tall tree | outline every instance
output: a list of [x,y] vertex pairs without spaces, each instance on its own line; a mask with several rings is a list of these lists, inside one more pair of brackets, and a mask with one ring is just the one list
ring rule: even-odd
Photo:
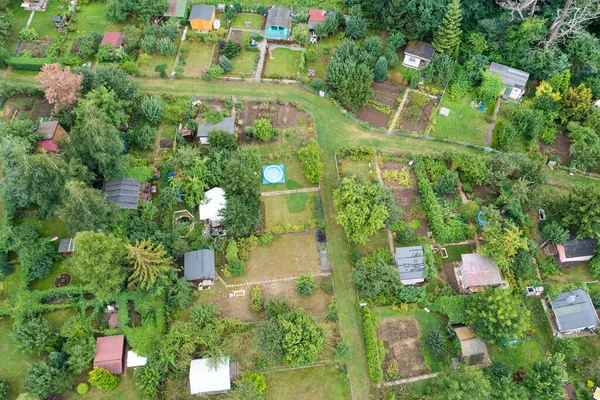
[[441,52],[452,52],[460,42],[460,37],[462,33],[461,25],[462,19],[462,9],[460,0],[452,0],[445,11],[442,23],[435,32],[433,44],[436,49]]
[[76,250],[69,259],[69,264],[77,273],[93,292],[101,299],[106,299],[112,295],[119,292],[127,274],[123,265],[126,254],[126,250],[122,241],[118,238],[112,235],[99,232],[82,232],[75,235],[74,244]]
[[468,298],[466,311],[467,315],[467,322],[474,327],[477,334],[481,339],[494,344],[502,344],[509,341],[522,338],[529,326],[529,312],[520,298],[514,295],[509,291],[502,288],[486,288],[484,291],[473,294]]
[[347,76],[343,79],[340,87],[338,90],[338,97],[340,101],[354,111],[367,102],[367,100],[371,97],[372,91],[371,86],[373,82],[374,78],[373,72],[364,64],[359,64],[351,70]]
[[420,39],[430,34],[440,24],[443,17],[443,12],[447,5],[447,0],[390,0],[382,10],[381,14],[390,31],[403,33],[408,39]]
[[166,275],[166,272],[170,270],[172,261],[171,257],[169,257],[161,244],[156,245],[147,239],[142,241],[136,241],[135,246],[128,243],[124,246],[127,250],[127,260],[134,270],[130,277],[130,281],[141,286],[143,289],[148,290],[154,285],[159,277]]
[[562,11],[558,12],[556,17],[551,25],[545,41],[545,46],[548,47],[552,45],[558,40],[580,36],[585,33],[585,27],[596,19],[600,17],[600,0],[566,0],[565,4]]
[[67,371],[57,368],[43,361],[39,361],[31,365],[31,367],[23,379],[24,386],[32,393],[38,396],[38,398],[44,398],[51,394],[64,394],[67,390],[71,388],[72,382],[72,377]]
[[437,400],[459,399],[480,400],[488,400],[490,397],[490,384],[480,369],[476,366],[469,366],[461,363],[457,370],[447,368],[442,371],[437,377],[432,380],[431,389],[432,399]]
[[107,203],[105,194],[101,191],[93,188],[87,187],[81,182],[75,181],[71,181],[66,184],[66,195],[64,199],[62,207],[57,211],[58,216],[63,220],[68,231],[72,234],[83,231],[107,230],[115,223],[119,209],[118,205],[114,203]]
[[228,163],[225,169],[222,179],[221,186],[225,192],[227,203],[225,210],[223,212],[223,223],[228,233],[234,236],[246,236],[251,234],[254,230],[260,219],[259,203],[260,203],[259,183],[254,171],[246,166],[244,162],[237,157],[233,157]]
[[37,77],[41,84],[38,88],[44,91],[47,100],[50,104],[54,104],[56,110],[65,107],[70,107],[76,101],[81,88],[81,84],[83,79],[83,75],[72,74],[69,66],[63,67],[57,63],[43,65],[41,70]]
[[600,237],[600,187],[593,185],[586,186],[582,185],[576,185],[571,190],[568,196],[559,201],[558,211],[562,217],[561,222],[563,226],[576,234],[578,238],[591,237],[596,238]]
[[51,342],[53,335],[51,324],[46,320],[42,318],[26,318],[28,319],[16,320],[13,326],[13,330],[11,334],[11,338],[14,342],[16,348],[27,354],[33,354],[40,355]]
[[529,391],[531,400],[560,399],[565,397],[564,386],[568,378],[564,359],[564,355],[560,353],[556,353],[547,357],[547,358],[536,361],[530,371],[526,373],[525,384]]

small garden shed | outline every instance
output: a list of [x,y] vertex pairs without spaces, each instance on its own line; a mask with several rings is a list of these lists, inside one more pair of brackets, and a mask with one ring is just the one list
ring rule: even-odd
[[40,141],[36,142],[37,148],[50,152],[55,153],[59,151],[57,144],[57,142],[64,138],[67,133],[64,129],[60,124],[58,120],[52,121],[42,121],[38,126],[37,131],[42,137]]
[[502,95],[503,98],[516,101],[520,101],[525,91],[525,87],[530,74],[524,71],[504,65],[492,62],[489,68],[490,73],[499,75],[506,88]]
[[117,203],[122,209],[128,209],[135,210],[138,206],[140,190],[140,182],[132,178],[121,178],[107,181],[104,182],[103,189],[106,195],[107,200]]
[[422,246],[411,246],[407,247],[396,248],[395,255],[396,266],[397,266],[402,284],[407,285],[412,285],[424,282],[424,272],[425,268],[424,259],[424,252]]
[[469,365],[475,365],[483,363],[488,358],[486,345],[481,339],[477,338],[472,328],[462,325],[453,326],[453,329],[460,343],[461,351],[461,360],[469,359],[468,360]]
[[105,32],[105,33],[102,40],[100,44],[102,45],[109,44],[113,46],[115,48],[119,48],[123,45],[124,37],[124,33],[122,32]]
[[206,288],[210,289],[214,282],[216,276],[215,267],[215,261],[214,250],[210,249],[202,249],[185,253],[184,258],[184,276],[187,281],[198,285],[199,290]]
[[96,351],[93,363],[94,367],[102,368],[110,372],[110,373],[119,375],[123,373],[124,369],[125,336],[121,334],[121,335],[98,337],[96,345]]
[[594,329],[600,325],[600,321],[597,314],[594,306],[588,293],[580,288],[574,290],[561,293],[551,302],[559,332],[562,334],[569,334],[579,332],[588,329]]
[[595,250],[598,243],[597,239],[588,238],[578,239],[572,235],[570,240],[561,245],[556,245],[556,248],[560,263],[577,262],[582,262],[591,260],[595,255]]
[[417,69],[422,68],[426,65],[431,61],[436,50],[430,43],[425,42],[417,40],[410,40],[408,43],[404,52],[405,56],[403,61],[403,65],[409,68]]
[[273,7],[268,11],[265,28],[265,36],[267,39],[282,40],[286,40],[289,34],[291,22],[291,13],[289,9],[281,7]]
[[188,21],[190,22],[191,28],[195,31],[210,31],[213,29],[213,25],[215,18],[215,7],[207,5],[194,5],[191,10]]
[[461,261],[457,270],[457,277],[465,292],[473,292],[483,290],[486,286],[495,287],[502,285],[504,283],[502,279],[500,271],[498,267],[491,258],[486,257],[476,254],[461,254]]

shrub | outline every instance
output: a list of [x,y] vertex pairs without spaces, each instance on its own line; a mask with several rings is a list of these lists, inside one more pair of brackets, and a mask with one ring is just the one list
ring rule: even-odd
[[454,171],[448,170],[442,175],[437,178],[433,186],[434,190],[438,195],[442,194],[451,193],[456,193],[458,190],[458,174]]
[[9,390],[9,384],[7,380],[3,379],[1,379],[0,382],[0,400],[4,400],[8,398]]
[[320,182],[323,164],[320,159],[322,152],[316,140],[311,139],[307,145],[299,150],[298,153],[305,175],[308,181],[315,184]]
[[39,34],[37,32],[34,28],[24,28],[19,31],[20,38],[21,40],[25,42],[35,40],[39,38]]
[[424,347],[428,350],[430,357],[435,357],[440,354],[443,350],[445,345],[445,339],[443,334],[439,328],[435,328],[425,336],[424,343]]
[[155,96],[145,96],[140,103],[139,108],[142,114],[151,124],[158,124],[162,117],[164,109],[162,101],[159,97]]
[[421,75],[420,70],[416,70],[412,75],[409,84],[410,88],[414,89],[418,86],[421,79]]
[[239,54],[240,50],[239,46],[234,42],[230,40],[228,40],[225,44],[225,45],[221,51],[222,52],[220,53],[226,57],[230,60],[234,58]]
[[298,24],[293,27],[291,35],[293,40],[300,46],[304,47],[309,44],[310,36],[308,25],[304,24]]
[[251,309],[256,312],[258,312],[262,311],[264,302],[263,300],[262,291],[260,285],[256,284],[258,285],[253,286],[251,290],[251,300],[250,298]]
[[244,262],[238,259],[234,259],[236,260],[229,261],[226,265],[226,267],[229,272],[232,276],[240,276],[244,274],[245,272],[245,266]]
[[543,239],[549,241],[554,244],[562,244],[566,242],[569,238],[569,234],[568,230],[564,229],[558,222],[552,220],[552,222],[544,224],[541,229],[541,235]]
[[162,63],[155,66],[154,71],[159,73],[161,78],[167,78],[168,75],[167,75],[166,71],[167,65],[166,63]]
[[369,308],[364,306],[362,310],[363,322],[363,327],[366,346],[369,372],[369,376],[373,382],[380,382],[383,378],[382,362],[385,355],[385,348],[382,341],[377,339],[376,326],[374,322]]
[[156,128],[148,124],[142,124],[137,126],[130,129],[127,133],[127,139],[129,144],[143,149],[151,147],[154,142],[158,132]]
[[9,57],[7,61],[8,66],[13,70],[36,71],[40,71],[43,65],[51,63],[51,59],[45,58],[31,58],[13,57]]
[[388,63],[387,59],[383,56],[380,56],[375,65],[374,72],[374,80],[379,82],[382,81],[386,80],[388,72]]
[[328,294],[333,294],[333,290],[334,290],[332,283],[328,280],[323,280],[320,285],[320,288]]
[[265,118],[260,118],[262,119],[255,120],[254,123],[253,136],[265,142],[270,141],[274,133],[273,130],[272,125],[270,120]]
[[226,56],[222,55],[219,59],[219,64],[218,64],[222,69],[225,74],[227,74],[231,72],[232,70],[232,64]]
[[242,381],[250,383],[254,386],[255,392],[259,394],[259,395],[263,395],[266,390],[267,386],[265,376],[261,374],[258,374],[252,371],[247,371],[242,374]]
[[323,79],[318,78],[314,78],[311,82],[310,84],[311,88],[312,88],[317,91],[322,91],[325,87],[325,83]]
[[317,54],[315,50],[313,49],[309,49],[305,51],[305,53],[306,61],[310,62],[314,62],[316,60],[317,56]]
[[77,393],[81,395],[85,395],[89,390],[89,385],[86,383],[80,383],[77,387],[76,389]]
[[95,366],[93,370],[89,372],[89,383],[96,387],[100,389],[109,391],[114,390],[117,386],[120,380],[118,376],[112,374],[108,371],[104,369]]
[[407,108],[405,116],[408,122],[412,124],[417,124],[421,119],[423,114],[421,108],[416,106],[411,106]]
[[266,314],[269,319],[277,317],[279,315],[285,314],[291,311],[291,308],[288,303],[284,300],[276,297],[272,297],[265,302],[264,306]]
[[206,74],[211,77],[214,78],[222,76],[224,73],[224,72],[223,68],[219,65],[213,65],[208,69]]
[[343,340],[341,340],[337,343],[336,348],[333,357],[338,360],[344,361],[348,359],[350,355],[351,351],[349,343]]
[[309,275],[302,275],[297,278],[297,282],[296,287],[298,293],[307,296],[313,294],[316,288],[316,282],[315,278]]

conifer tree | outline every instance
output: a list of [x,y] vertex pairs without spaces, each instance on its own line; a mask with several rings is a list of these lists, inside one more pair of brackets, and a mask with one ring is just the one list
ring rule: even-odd
[[462,16],[462,9],[460,0],[452,0],[446,10],[442,23],[438,28],[435,34],[433,45],[440,52],[451,52],[460,42],[460,36],[462,32],[461,26]]

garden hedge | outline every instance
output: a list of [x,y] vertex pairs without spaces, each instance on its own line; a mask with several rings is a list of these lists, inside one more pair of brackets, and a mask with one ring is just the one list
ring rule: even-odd
[[52,59],[48,58],[37,58],[15,57],[10,57],[7,63],[10,68],[14,70],[37,71],[41,70],[41,69],[44,64],[48,64],[52,62]]
[[383,377],[382,363],[385,355],[385,348],[382,341],[377,339],[376,330],[376,326],[374,322],[369,307],[363,307],[363,324],[364,334],[367,352],[369,375],[372,381],[377,382],[381,381]]

